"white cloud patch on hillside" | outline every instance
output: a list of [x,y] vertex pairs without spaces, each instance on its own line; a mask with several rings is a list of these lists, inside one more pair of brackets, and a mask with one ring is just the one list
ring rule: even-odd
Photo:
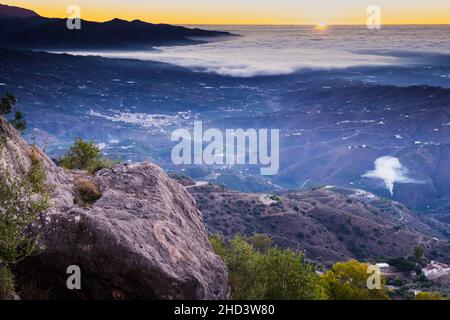
[[422,183],[422,182],[408,176],[409,170],[405,167],[404,167],[398,158],[389,156],[384,156],[376,159],[374,163],[375,165],[375,169],[364,174],[363,177],[382,180],[392,196],[394,191],[394,184],[397,183]]

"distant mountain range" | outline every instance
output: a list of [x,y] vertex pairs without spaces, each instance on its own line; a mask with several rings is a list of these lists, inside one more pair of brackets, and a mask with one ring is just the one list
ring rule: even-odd
[[160,45],[180,45],[193,44],[203,42],[197,38],[224,36],[231,35],[229,32],[210,31],[197,28],[193,29],[165,24],[151,24],[139,20],[129,21],[115,19],[105,22],[94,22],[81,20],[81,30],[70,30],[67,26],[67,19],[41,17],[33,11],[23,8],[0,5],[0,46],[8,48],[29,49],[67,49],[71,50],[94,49],[146,49]]
[[35,17],[39,17],[39,15],[35,12],[31,10],[13,6],[11,6],[0,4],[0,18],[8,17],[25,18]]

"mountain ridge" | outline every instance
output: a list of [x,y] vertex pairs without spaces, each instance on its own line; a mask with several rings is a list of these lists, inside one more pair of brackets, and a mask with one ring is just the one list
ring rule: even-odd
[[4,7],[0,7],[0,28],[3,32],[0,36],[0,47],[23,49],[61,50],[104,49],[149,49],[159,45],[184,45],[202,43],[198,38],[226,36],[232,36],[227,32],[203,30],[198,28],[194,29],[166,24],[154,24],[138,20],[128,21],[116,18],[105,22],[94,22],[81,19],[81,28],[72,30],[67,27],[67,19],[42,17],[31,11],[16,7],[15,11]]
[[23,18],[36,17],[40,17],[40,15],[35,12],[36,11],[15,6],[11,6],[3,4],[0,4],[0,19],[3,15],[3,17],[12,17]]

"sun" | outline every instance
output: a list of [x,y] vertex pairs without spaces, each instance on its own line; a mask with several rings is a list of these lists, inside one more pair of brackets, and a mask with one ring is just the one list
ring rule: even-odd
[[328,27],[327,23],[322,21],[318,23],[315,27],[316,30],[326,30]]

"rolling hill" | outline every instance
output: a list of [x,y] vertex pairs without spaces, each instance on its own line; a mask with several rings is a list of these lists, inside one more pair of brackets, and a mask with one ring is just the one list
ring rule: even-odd
[[361,190],[330,186],[298,192],[289,192],[278,195],[255,193],[241,193],[211,184],[193,184],[187,179],[178,177],[179,182],[187,186],[187,190],[193,195],[202,214],[209,233],[221,235],[228,239],[232,238],[237,234],[250,236],[256,233],[268,234],[278,246],[305,252],[307,259],[326,265],[353,258],[361,260],[381,260],[391,257],[402,257],[411,253],[414,247],[420,244],[424,246],[429,257],[441,260],[450,260],[450,235],[448,227],[440,229],[431,226],[401,204],[390,200],[378,197],[371,193]]

